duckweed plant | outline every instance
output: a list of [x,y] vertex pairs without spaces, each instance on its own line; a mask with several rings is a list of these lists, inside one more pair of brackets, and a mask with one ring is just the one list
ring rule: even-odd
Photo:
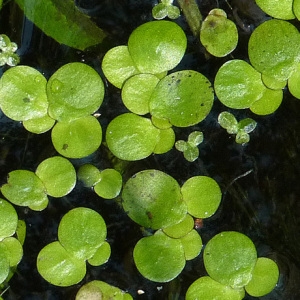
[[[100,72],[83,62],[70,62],[60,67],[47,77],[36,68],[20,64],[16,46],[5,34],[0,36],[0,65],[8,65],[0,79],[0,108],[7,117],[22,124],[28,132],[41,136],[49,131],[56,154],[41,161],[34,170],[12,170],[1,188],[4,199],[0,200],[1,229],[0,234],[0,283],[5,290],[23,255],[22,247],[25,237],[24,222],[20,220],[14,207],[25,207],[38,212],[49,209],[51,198],[65,198],[79,183],[94,191],[101,199],[115,199],[116,204],[142,231],[144,236],[136,242],[132,254],[135,265],[140,274],[149,280],[158,283],[171,282],[202,253],[206,274],[191,284],[186,293],[186,299],[243,299],[247,293],[255,297],[265,296],[275,288],[279,278],[279,270],[275,261],[266,257],[258,257],[255,245],[245,234],[234,231],[223,231],[207,240],[201,238],[201,228],[195,226],[195,220],[208,222],[215,213],[222,214],[220,178],[213,178],[199,172],[179,183],[176,179],[162,170],[147,167],[128,176],[127,172],[144,159],[165,154],[177,148],[191,164],[197,163],[206,136],[198,129],[211,111],[215,101],[232,111],[250,109],[252,115],[264,116],[274,113],[282,102],[285,85],[299,99],[300,35],[298,29],[286,20],[299,17],[300,0],[274,4],[269,1],[256,1],[263,10],[273,17],[255,28],[249,39],[249,62],[229,56],[238,45],[238,30],[234,22],[229,19],[225,11],[217,8],[210,11],[201,24],[197,41],[203,45],[206,55],[228,58],[219,68],[213,81],[198,71],[181,69],[188,43],[185,31],[175,21],[181,11],[170,1],[162,1],[152,9],[154,20],[144,23],[133,30],[126,45],[116,45],[103,54]],[[90,208],[76,206],[63,215],[58,226],[57,238],[40,249],[36,261],[37,270],[44,279],[53,285],[65,287],[82,282],[87,270],[86,263],[95,267],[107,263],[112,251],[105,221],[97,211]],[[28,19],[32,20],[43,32],[58,42],[80,50],[102,43],[107,34],[75,7],[73,1],[46,0],[42,5],[16,0]],[[236,134],[236,143],[244,145],[250,142],[250,133],[260,124],[251,118],[237,120],[231,112],[223,111],[215,121],[230,134]],[[105,282],[94,280],[79,288],[76,299],[112,299],[132,299],[133,296]],[[98,113],[105,101],[105,89],[109,84],[119,91],[124,111],[104,123],[106,117]],[[89,163],[89,157],[94,156],[100,147],[105,149],[113,167],[99,166]],[[189,130],[187,141],[177,137]],[[186,13],[188,24],[190,16]]]

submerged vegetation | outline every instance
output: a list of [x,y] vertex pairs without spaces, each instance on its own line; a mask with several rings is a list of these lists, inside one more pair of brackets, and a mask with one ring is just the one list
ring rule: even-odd
[[[1,184],[0,215],[5,222],[0,226],[0,298],[11,299],[16,293],[27,256],[35,256],[28,272],[59,294],[58,299],[112,299],[130,299],[144,296],[148,299],[225,299],[246,299],[251,296],[262,297],[270,293],[272,299],[281,299],[287,289],[281,287],[285,273],[275,240],[280,238],[271,231],[275,204],[261,194],[273,199],[277,183],[266,169],[266,161],[275,161],[274,153],[265,152],[268,145],[260,141],[276,139],[273,118],[279,112],[287,94],[299,99],[300,34],[296,25],[286,20],[298,18],[299,1],[284,2],[281,7],[272,6],[269,1],[257,1],[265,18],[248,31],[240,16],[247,13],[233,1],[218,1],[212,5],[197,5],[196,1],[171,1],[152,1],[146,11],[147,17],[134,26],[124,41],[104,23],[96,24],[98,12],[89,12],[88,3],[77,1],[44,0],[43,5],[21,0],[5,1],[1,13],[21,12],[50,44],[62,55],[61,60],[48,64],[45,52],[30,62],[28,50],[17,49],[17,45],[6,31],[0,37],[0,95],[2,148],[4,172]],[[9,165],[7,161],[10,154],[14,125],[22,133],[15,141],[23,141],[21,159]],[[285,154],[290,161],[296,161],[298,147],[297,128],[288,127],[296,141],[293,147],[287,142]],[[40,239],[33,250],[33,234],[30,227],[43,223],[43,228],[35,228]],[[241,182],[252,173],[254,178],[251,184]],[[269,121],[272,125],[267,133],[264,129]],[[260,10],[253,1],[250,7]],[[288,175],[294,169],[286,166]],[[247,40],[239,44],[246,34]],[[246,44],[247,52],[241,48]]]

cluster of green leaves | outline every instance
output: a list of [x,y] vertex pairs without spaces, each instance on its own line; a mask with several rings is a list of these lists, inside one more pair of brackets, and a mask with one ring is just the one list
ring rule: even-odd
[[26,233],[26,225],[24,221],[18,220],[18,216],[16,211],[12,205],[7,201],[3,199],[0,199],[0,217],[1,221],[0,228],[0,289],[3,283],[8,281],[14,273],[23,255],[23,248],[22,246],[24,242]]
[[176,141],[175,146],[176,149],[182,152],[183,152],[184,156],[187,161],[192,162],[196,160],[198,158],[199,154],[199,150],[197,146],[202,143],[203,139],[203,133],[199,131],[195,131],[191,133],[190,133],[187,141],[181,140]]
[[21,206],[27,206],[33,210],[40,211],[46,208],[49,202],[48,195],[54,197],[63,197],[72,191],[76,183],[76,172],[70,161],[65,158],[58,156],[54,156],[41,162],[38,166],[35,172],[24,170],[17,170],[11,171],[8,175],[8,182],[1,187],[1,193],[12,203]]
[[234,116],[234,115],[226,111],[219,114],[218,119],[220,126],[227,130],[228,134],[236,134],[236,138],[235,139],[238,144],[244,144],[249,142],[250,138],[249,133],[253,131],[255,128],[257,124],[253,119],[249,118],[244,119],[238,122]]
[[179,17],[180,15],[180,11],[178,7],[174,5],[173,4],[173,0],[161,0],[161,2],[153,7],[152,12],[153,18],[157,19],[159,20],[164,18],[167,17],[171,19],[175,19]]
[[86,261],[93,266],[98,266],[105,263],[109,258],[111,251],[109,243],[105,241],[107,233],[106,225],[102,217],[95,211],[91,209],[83,207],[79,207],[71,210],[61,219],[58,229],[58,241],[54,241],[42,248],[37,257],[37,268],[42,277],[52,284],[59,286],[69,286],[80,282],[86,274]]
[[136,174],[127,181],[122,192],[122,204],[124,209],[132,220],[146,228],[157,230],[153,235],[142,238],[135,246],[133,255],[137,268],[143,276],[151,280],[159,282],[166,282],[171,280],[180,274],[184,267],[186,260],[190,260],[199,255],[202,247],[202,239],[194,228],[194,222],[193,218],[207,218],[214,214],[220,204],[221,198],[221,191],[218,185],[212,178],[204,176],[197,176],[189,178],[181,188],[175,179],[162,171],[154,170],[144,170]]
[[22,121],[24,126],[28,131],[39,134],[47,131],[52,128],[52,141],[57,152],[66,157],[73,158],[79,158],[87,156],[92,153],[100,146],[102,139],[102,131],[101,126],[96,117],[91,115],[99,108],[102,103],[104,95],[104,85],[102,79],[94,69],[83,63],[75,62],[64,65],[53,74],[48,81],[40,72],[28,66],[19,66],[6,70],[0,80],[0,107],[5,114],[10,118],[16,121]]
[[101,171],[93,165],[89,164],[83,164],[79,169],[77,175],[79,180],[83,182],[86,187],[92,187],[96,194],[105,199],[112,199],[117,197],[120,193],[122,186],[122,177],[120,173],[114,169],[106,169]]
[[[180,140],[175,143],[174,127],[190,127],[204,120],[212,108],[215,92],[219,100],[226,106],[233,109],[250,109],[254,114],[263,115],[274,113],[282,101],[282,90],[287,83],[292,94],[299,97],[300,91],[297,86],[300,76],[299,49],[300,37],[297,28],[286,21],[273,19],[263,23],[255,29],[249,40],[249,63],[236,59],[228,61],[217,72],[213,89],[208,79],[201,73],[191,70],[184,70],[167,73],[178,66],[183,57],[187,46],[187,37],[178,25],[170,21],[153,21],[144,24],[135,29],[129,37],[128,44],[112,48],[105,55],[102,62],[103,73],[109,82],[121,90],[122,101],[129,111],[116,117],[108,124],[105,137],[108,148],[117,158],[126,161],[142,160],[152,154],[167,153],[174,145],[190,163],[198,158],[199,152],[198,146],[204,138],[201,131],[192,132],[186,141]],[[145,277],[156,282],[167,282],[179,275],[187,261],[198,256],[202,248],[202,239],[194,227],[194,218],[204,219],[213,215],[218,208],[221,200],[221,190],[214,179],[204,176],[191,177],[180,187],[175,179],[161,171],[151,169],[139,172],[127,181],[122,192],[122,206],[132,220],[150,231],[150,235],[139,240],[134,249],[133,256],[138,270]],[[57,152],[68,158],[80,158],[88,156],[98,149],[102,141],[102,128],[94,114],[102,104],[104,93],[104,84],[98,73],[86,64],[76,62],[62,66],[48,80],[39,72],[31,67],[19,66],[7,70],[0,79],[0,108],[11,119],[22,122],[28,131],[38,134],[51,130],[52,142]],[[204,261],[208,276],[202,277],[192,284],[187,293],[187,299],[194,299],[200,295],[206,300],[221,296],[225,299],[242,299],[246,292],[253,296],[263,296],[273,289],[278,279],[278,266],[267,258],[258,258],[254,245],[246,236],[235,232],[224,232],[211,238],[204,251]],[[105,263],[110,255],[110,247],[106,240],[106,225],[101,216],[91,209],[80,207],[69,211],[61,220],[58,231],[58,240],[47,245],[40,251],[37,260],[38,272],[53,285],[66,286],[78,283],[86,274],[86,261],[95,266]],[[61,197],[68,194],[76,185],[76,173],[74,167],[65,157],[55,156],[40,163],[35,172],[18,170],[9,173],[8,182],[1,187],[1,192],[11,203],[37,210],[47,208],[48,196]],[[75,9],[71,1],[46,0],[43,5],[21,0],[15,0],[29,18],[46,33],[60,42],[75,48],[82,49],[101,42],[106,35]],[[208,52],[217,57],[223,57],[232,52],[237,44],[237,30],[224,11],[215,8],[204,20],[200,29],[200,40]],[[101,170],[87,163],[78,169],[78,178],[88,187],[92,187],[101,198],[110,199],[117,197],[122,190],[122,176],[114,169]],[[19,251],[15,257],[10,256],[10,243],[23,243],[12,237],[15,231],[17,216],[12,213],[10,203],[0,200],[8,212],[3,218],[11,218],[14,223],[4,230],[5,236],[0,237],[0,246],[5,250],[0,258],[4,271],[0,275],[0,282],[7,279],[10,269],[16,265],[23,254]],[[236,134],[236,142],[243,144],[249,142],[249,133],[255,129],[257,122],[248,118],[238,122],[231,113],[224,112],[219,115],[219,124],[231,134]],[[78,292],[80,298],[83,294],[107,297],[118,294],[121,299],[131,299],[130,295],[102,282],[93,282]],[[170,1],[163,1],[153,9],[158,19],[175,16],[176,9]],[[300,1],[285,1],[284,19],[292,19],[300,9]],[[2,53],[14,53],[15,45],[2,35]],[[269,1],[257,1],[263,6]],[[45,10],[49,19],[44,20]],[[73,34],[65,36],[69,30]],[[294,11],[287,10],[291,5]]]
[[[0,37],[0,67],[6,64],[9,66],[15,66],[20,62],[20,58],[19,57],[15,52],[17,49],[18,48],[16,43],[10,41],[9,37],[3,34],[1,34]],[[1,10],[1,6],[0,4],[0,8]]]
[[[168,71],[177,66],[184,54],[187,42],[185,34],[177,24],[169,21],[153,21],[144,24],[135,29],[129,37],[128,46],[118,46],[111,49],[105,54],[102,64],[103,71],[107,79],[115,86],[122,89],[122,99],[124,104],[130,112],[119,116],[112,120],[108,126],[106,134],[106,142],[111,152],[117,157],[124,160],[140,160],[154,153],[159,154],[167,152],[174,146],[175,136],[172,126],[187,127],[197,124],[205,118],[211,110],[213,102],[213,93],[210,82],[204,75],[192,70],[183,70],[166,75]],[[142,116],[150,113],[151,119]]]
[[205,268],[209,276],[200,277],[199,279],[192,283],[187,292],[186,297],[187,300],[200,299],[212,299],[239,300],[243,299],[245,295],[245,291],[252,296],[256,297],[260,297],[265,295],[272,291],[278,282],[279,274],[279,270],[276,263],[272,260],[268,258],[262,257],[257,258],[257,254],[254,243],[246,236],[238,232],[232,231],[225,231],[214,236],[207,244],[203,255]]

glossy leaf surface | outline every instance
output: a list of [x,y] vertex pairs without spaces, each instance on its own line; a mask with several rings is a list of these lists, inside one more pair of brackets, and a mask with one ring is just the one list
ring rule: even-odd
[[211,278],[225,285],[231,286],[233,288],[241,288],[248,284],[251,279],[253,270],[257,260],[257,254],[256,249],[252,241],[246,236],[238,232],[232,231],[225,231],[227,232],[222,232],[214,236],[207,244],[204,250],[204,264],[207,272]]
[[214,96],[209,80],[202,74],[192,70],[182,70],[184,71],[179,71],[166,76],[159,82],[151,96],[150,104],[150,114],[159,119],[167,119],[173,125],[179,127],[186,127],[194,125],[203,120],[208,114],[212,108]]
[[67,0],[62,1],[58,0],[28,1],[24,0],[16,0],[17,3],[24,12],[27,18],[33,22],[43,31],[54,39],[59,43],[64,44],[77,49],[83,50],[88,47],[101,43],[106,36],[106,34],[99,28],[85,15],[78,10],[77,9],[73,1]]
[[140,72],[154,74],[159,73],[173,69],[181,60],[186,49],[187,39],[184,31],[176,23],[168,21],[163,20],[159,21],[153,21],[145,23],[136,28],[129,37],[128,44],[129,52],[136,66]]
[[158,282],[167,282],[173,279],[181,272],[185,265],[185,260],[183,247],[181,241],[178,239],[173,239],[169,237],[162,233],[158,233],[152,236],[146,237],[139,240],[134,249],[133,255],[136,266],[140,273],[145,277],[150,280]]
[[137,223],[147,228],[157,229],[166,227],[180,222],[186,215],[186,205],[182,200],[179,185],[175,179],[163,172],[156,170],[145,170],[136,174],[127,181],[123,189],[122,196],[123,202],[122,202],[124,210],[128,212],[128,216]]

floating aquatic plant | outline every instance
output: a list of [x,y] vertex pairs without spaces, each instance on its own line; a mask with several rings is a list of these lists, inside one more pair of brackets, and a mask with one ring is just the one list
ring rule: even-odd
[[164,18],[167,17],[171,19],[175,19],[179,17],[180,15],[180,11],[178,7],[174,5],[173,4],[173,0],[160,0],[160,3],[159,3],[153,7],[152,12],[152,14],[154,18],[159,20]]
[[195,131],[190,134],[189,133],[188,139],[187,141],[181,140],[176,141],[175,146],[176,149],[182,152],[183,152],[184,156],[187,161],[191,162],[195,161],[198,157],[199,155],[199,151],[198,146],[203,140],[203,133],[198,131]]
[[257,122],[250,118],[243,119],[238,122],[234,116],[234,115],[229,112],[224,112],[220,113],[218,117],[218,122],[222,128],[226,129],[229,134],[236,134],[236,138],[235,139],[236,143],[240,144],[244,144],[249,142],[250,138],[249,133],[250,133],[256,128]]
[[[17,53],[15,53],[18,47],[16,43],[10,41],[9,37],[8,36],[4,34],[0,34],[0,66],[2,66],[6,64],[9,66],[16,66],[20,61],[20,59]],[[1,4],[0,2],[0,10],[1,8],[2,2]]]
[[201,26],[200,35],[200,40],[203,45],[209,53],[217,57],[223,57],[227,55],[233,51],[236,47],[238,42],[238,32],[235,24],[231,20],[227,19],[227,15],[225,11],[221,9],[214,9],[209,12],[208,16],[204,19]]

